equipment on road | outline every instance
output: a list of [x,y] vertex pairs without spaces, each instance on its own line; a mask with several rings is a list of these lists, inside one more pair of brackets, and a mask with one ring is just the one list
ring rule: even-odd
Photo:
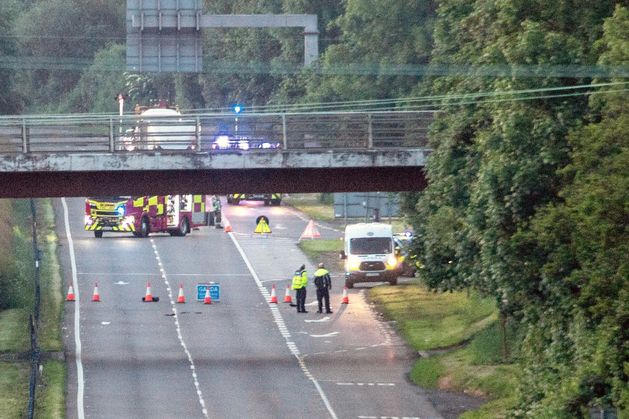
[[320,234],[318,230],[315,225],[314,220],[310,220],[307,225],[304,231],[301,235],[299,239],[299,240],[308,239],[320,238]]
[[201,302],[205,300],[206,295],[209,291],[210,300],[215,302],[221,299],[220,283],[214,282],[207,283],[197,283],[197,301]]
[[154,195],[150,196],[137,196],[91,197],[86,199],[85,208],[85,230],[94,232],[95,238],[101,238],[104,231],[117,232],[130,232],[137,237],[146,237],[152,232],[167,232],[173,236],[184,236],[190,232],[192,228],[199,227],[206,224],[207,212],[204,195]]
[[290,293],[290,285],[287,285],[283,302],[286,303],[292,304],[292,297]]
[[145,302],[156,302],[160,300],[158,298],[153,296],[152,293],[151,289],[151,285],[149,281],[147,281],[146,292],[144,297],[142,297],[142,301]]
[[272,286],[271,296],[270,299],[270,303],[277,304],[278,302],[278,300],[276,294],[276,287],[274,283]]
[[100,296],[98,288],[98,284],[96,281],[95,285],[92,298],[91,301],[94,302],[100,302]]
[[347,286],[344,286],[343,290],[343,294],[341,304],[349,304],[348,294],[348,290]]
[[204,304],[211,304],[211,297],[209,288],[206,288],[206,290],[204,298]]
[[259,234],[270,234],[271,230],[268,223],[268,218],[264,216],[259,216],[257,220],[257,224],[254,233]]
[[73,287],[74,286],[70,285],[68,291],[66,299],[66,301],[75,301],[75,296],[74,292]]
[[239,205],[240,201],[263,201],[265,206],[273,205],[277,206],[281,204],[282,194],[280,193],[265,193],[261,194],[227,194],[227,200],[228,204],[233,205]]
[[349,288],[353,288],[354,283],[361,282],[376,282],[387,281],[392,285],[396,285],[399,273],[399,264],[394,244],[392,229],[391,225],[380,223],[359,223],[346,226],[344,238],[344,249],[340,254],[341,258],[345,260],[345,285]]
[[185,303],[185,298],[183,290],[183,284],[180,284],[178,297],[177,299],[177,303],[181,303],[179,304]]
[[233,231],[232,226],[228,219],[227,218],[223,216],[223,220],[224,230],[226,233],[232,232]]

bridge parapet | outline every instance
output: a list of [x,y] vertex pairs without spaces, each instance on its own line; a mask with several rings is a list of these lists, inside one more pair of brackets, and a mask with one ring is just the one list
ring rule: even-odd
[[[137,153],[157,151],[172,153],[185,153],[268,152],[274,149],[293,150],[319,149],[334,150],[361,150],[403,148],[427,148],[427,135],[429,126],[433,119],[434,111],[400,111],[396,112],[346,112],[296,113],[202,114],[188,114],[177,117],[169,116],[101,115],[30,116],[0,118],[0,154],[33,153]],[[226,138],[243,146],[234,148],[222,148],[219,143]]]

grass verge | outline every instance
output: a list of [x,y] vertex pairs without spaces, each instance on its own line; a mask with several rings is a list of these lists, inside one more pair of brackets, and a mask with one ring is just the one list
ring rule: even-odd
[[38,380],[36,407],[36,413],[35,417],[48,418],[60,418],[65,417],[65,395],[63,391],[58,391],[66,388],[66,376],[67,370],[64,362],[56,361],[45,361],[42,365],[42,373]]
[[479,410],[464,413],[463,418],[502,418],[514,401],[516,369],[514,365],[503,363],[502,333],[498,326],[496,310],[492,300],[481,298],[472,293],[458,292],[444,294],[430,292],[419,280],[412,284],[406,285],[374,287],[370,292],[370,297],[387,318],[396,321],[400,333],[414,349],[426,352],[427,357],[419,358],[410,372],[410,379],[420,387],[458,391],[489,399]]
[[386,286],[371,288],[370,297],[386,317],[396,321],[398,328],[403,336],[412,347],[417,350],[433,350],[459,344],[469,339],[475,334],[496,320],[496,315],[493,301],[481,298],[473,294],[468,297],[465,292],[458,292],[443,294],[431,292],[417,281],[411,284],[386,287]]
[[28,402],[28,390],[30,371],[30,364],[26,362],[18,363],[0,362],[0,418],[15,418],[26,417]]
[[293,206],[313,219],[321,221],[332,221],[335,219],[333,205],[322,203],[320,200],[320,194],[291,194],[288,196],[283,198],[283,201],[288,205]]
[[[4,243],[2,251],[7,252],[14,261],[15,271],[19,274],[10,276],[13,308],[0,311],[0,353],[4,353],[6,359],[13,359],[12,355],[30,350],[30,340],[28,332],[28,319],[33,310],[34,280],[35,276],[32,247],[30,201],[26,200],[7,201],[3,200],[0,204],[6,211],[0,212],[0,225],[10,225],[14,227],[0,229],[0,243]],[[62,351],[61,330],[61,322],[63,306],[62,282],[59,273],[59,267],[56,257],[57,240],[54,231],[54,214],[51,201],[47,199],[36,199],[38,224],[38,243],[41,253],[41,297],[39,331],[39,344],[41,353]],[[26,417],[29,391],[30,363],[24,360],[0,362],[0,417]],[[65,363],[58,361],[45,361],[42,365],[42,373],[38,378],[38,384],[35,417],[65,417]]]

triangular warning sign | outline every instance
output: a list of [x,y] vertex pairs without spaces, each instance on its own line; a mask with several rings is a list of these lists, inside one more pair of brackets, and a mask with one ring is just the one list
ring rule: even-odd
[[316,227],[314,223],[314,220],[310,220],[307,225],[304,231],[300,237],[300,240],[310,238],[308,239],[320,238],[320,234]]
[[264,217],[261,217],[259,222],[256,227],[254,233],[263,234],[271,233],[271,230]]

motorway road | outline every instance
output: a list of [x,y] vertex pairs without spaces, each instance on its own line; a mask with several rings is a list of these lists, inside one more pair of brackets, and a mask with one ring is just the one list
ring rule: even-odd
[[[257,203],[242,203],[237,207],[223,206],[235,232],[228,234],[219,229],[203,227],[182,238],[157,233],[144,239],[106,233],[101,240],[83,230],[83,199],[55,200],[60,248],[59,256],[67,286],[75,280],[80,301],[65,304],[64,336],[69,369],[67,407],[68,418],[441,418],[422,390],[406,380],[413,356],[391,329],[369,307],[360,288],[349,290],[349,305],[340,305],[343,283],[337,279],[332,288],[332,315],[316,314],[314,286],[309,284],[307,314],[299,314],[282,300],[293,271],[304,262],[311,274],[315,270],[295,244],[308,220],[288,207],[265,207]],[[196,283],[212,281],[221,283],[221,301],[206,305],[195,301]],[[257,215],[267,214],[273,234],[263,237],[253,234]],[[160,296],[160,302],[142,303],[148,280],[154,296]],[[180,283],[184,287],[187,304],[175,304]],[[322,237],[340,237],[340,232],[319,226]],[[269,304],[271,285],[275,284],[280,304]],[[101,299],[99,303],[89,301],[97,281]]]

